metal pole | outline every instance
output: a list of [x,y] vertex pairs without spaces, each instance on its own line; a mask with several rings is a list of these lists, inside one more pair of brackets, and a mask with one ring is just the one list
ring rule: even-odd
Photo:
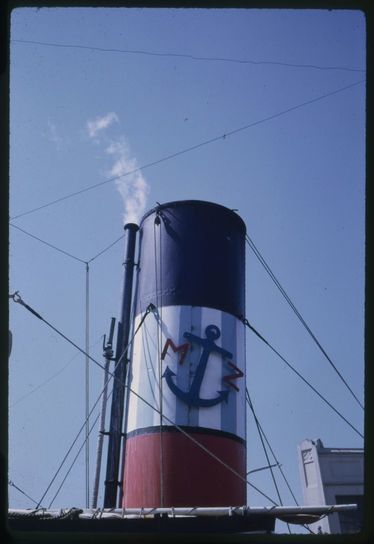
[[89,265],[87,261],[86,266],[86,323],[85,344],[86,354],[85,377],[85,414],[86,418],[85,439],[85,465],[86,479],[86,507],[89,508],[89,429],[90,425],[89,418],[89,352]]
[[[128,360],[127,354],[116,367],[114,375],[116,379],[114,380],[111,410],[107,464],[104,499],[104,508],[115,508],[119,483],[119,466],[121,447],[121,441],[124,405],[125,383]],[[124,228],[127,235],[126,242],[124,260],[124,276],[121,317],[118,326],[118,333],[116,351],[116,362],[118,362],[122,354],[128,343],[130,328],[132,296],[133,275],[135,263],[134,262],[136,238],[136,234],[139,228],[136,224],[128,223]]]
[[112,318],[110,328],[109,338],[107,343],[105,343],[105,335],[104,338],[103,346],[105,361],[104,384],[100,419],[100,423],[97,446],[96,466],[94,483],[93,488],[91,504],[91,508],[97,508],[97,503],[101,468],[103,444],[105,428],[106,411],[107,401],[107,389],[109,373],[108,374],[110,362],[113,360],[113,352],[112,348],[115,323],[115,318]]

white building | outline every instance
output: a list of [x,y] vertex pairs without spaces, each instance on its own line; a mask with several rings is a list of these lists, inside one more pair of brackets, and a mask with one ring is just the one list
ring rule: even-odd
[[310,525],[311,529],[315,532],[330,533],[352,533],[362,531],[363,521],[364,469],[364,449],[344,448],[325,448],[320,439],[315,440],[305,439],[298,446],[298,458],[302,490],[305,505],[357,504],[359,509],[345,512],[334,513]]

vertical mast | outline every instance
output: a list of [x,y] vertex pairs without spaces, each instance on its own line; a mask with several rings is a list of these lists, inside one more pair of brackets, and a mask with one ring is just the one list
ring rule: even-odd
[[89,483],[90,477],[89,464],[89,451],[90,447],[89,440],[89,428],[90,424],[89,415],[89,386],[90,382],[89,377],[89,306],[89,265],[86,261],[86,294],[85,307],[86,305],[85,314],[85,345],[86,353],[85,376],[85,415],[86,419],[85,432],[85,463],[86,477],[85,481],[86,487],[86,508],[89,508]]
[[104,385],[102,397],[102,403],[100,417],[100,425],[97,446],[96,465],[91,504],[91,508],[97,508],[97,504],[101,469],[102,455],[103,445],[105,430],[106,413],[109,370],[110,362],[114,360],[112,347],[115,324],[115,318],[111,318],[111,322],[108,342],[106,342],[106,337],[104,334],[103,349],[103,355],[105,359]]

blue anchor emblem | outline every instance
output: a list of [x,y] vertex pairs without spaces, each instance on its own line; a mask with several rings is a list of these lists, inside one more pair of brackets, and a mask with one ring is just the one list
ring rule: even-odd
[[201,338],[189,332],[185,332],[183,336],[192,343],[196,343],[202,346],[202,351],[199,363],[196,369],[195,375],[189,391],[183,391],[174,383],[172,379],[176,374],[167,366],[163,376],[172,392],[181,400],[190,406],[201,407],[210,407],[228,399],[229,391],[217,391],[218,396],[211,399],[204,399],[200,398],[200,390],[204,376],[209,357],[212,352],[219,353],[224,357],[232,358],[232,354],[226,350],[216,345],[215,342],[221,335],[220,329],[214,325],[208,325],[205,330],[206,338]]

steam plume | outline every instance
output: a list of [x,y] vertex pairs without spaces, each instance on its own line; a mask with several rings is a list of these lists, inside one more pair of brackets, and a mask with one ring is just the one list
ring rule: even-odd
[[[106,153],[113,156],[114,160],[114,164],[108,174],[111,177],[122,176],[137,169],[138,165],[137,159],[131,155],[127,141],[123,135],[115,140],[110,140],[106,137],[105,132],[113,123],[119,123],[119,118],[115,112],[110,112],[105,115],[92,120],[87,121],[86,127],[89,137],[97,144],[107,142]],[[122,198],[124,206],[124,211],[123,218],[124,224],[131,222],[138,223],[145,210],[146,202],[150,189],[141,171],[131,173],[116,181],[117,188]]]
[[[149,191],[149,187],[141,171],[137,171],[115,181],[123,201],[124,209],[123,220],[125,224],[129,222],[138,223],[145,210],[146,202]],[[130,156],[129,148],[126,140],[122,137],[119,141],[114,141],[107,147],[106,152],[115,158],[115,162],[110,172],[110,176],[121,176],[138,168],[138,163],[136,158]]]
[[119,122],[118,117],[114,112],[110,112],[104,116],[96,118],[95,120],[89,121],[87,123],[87,128],[90,138],[95,138],[98,132],[103,130],[107,128],[114,122]]

